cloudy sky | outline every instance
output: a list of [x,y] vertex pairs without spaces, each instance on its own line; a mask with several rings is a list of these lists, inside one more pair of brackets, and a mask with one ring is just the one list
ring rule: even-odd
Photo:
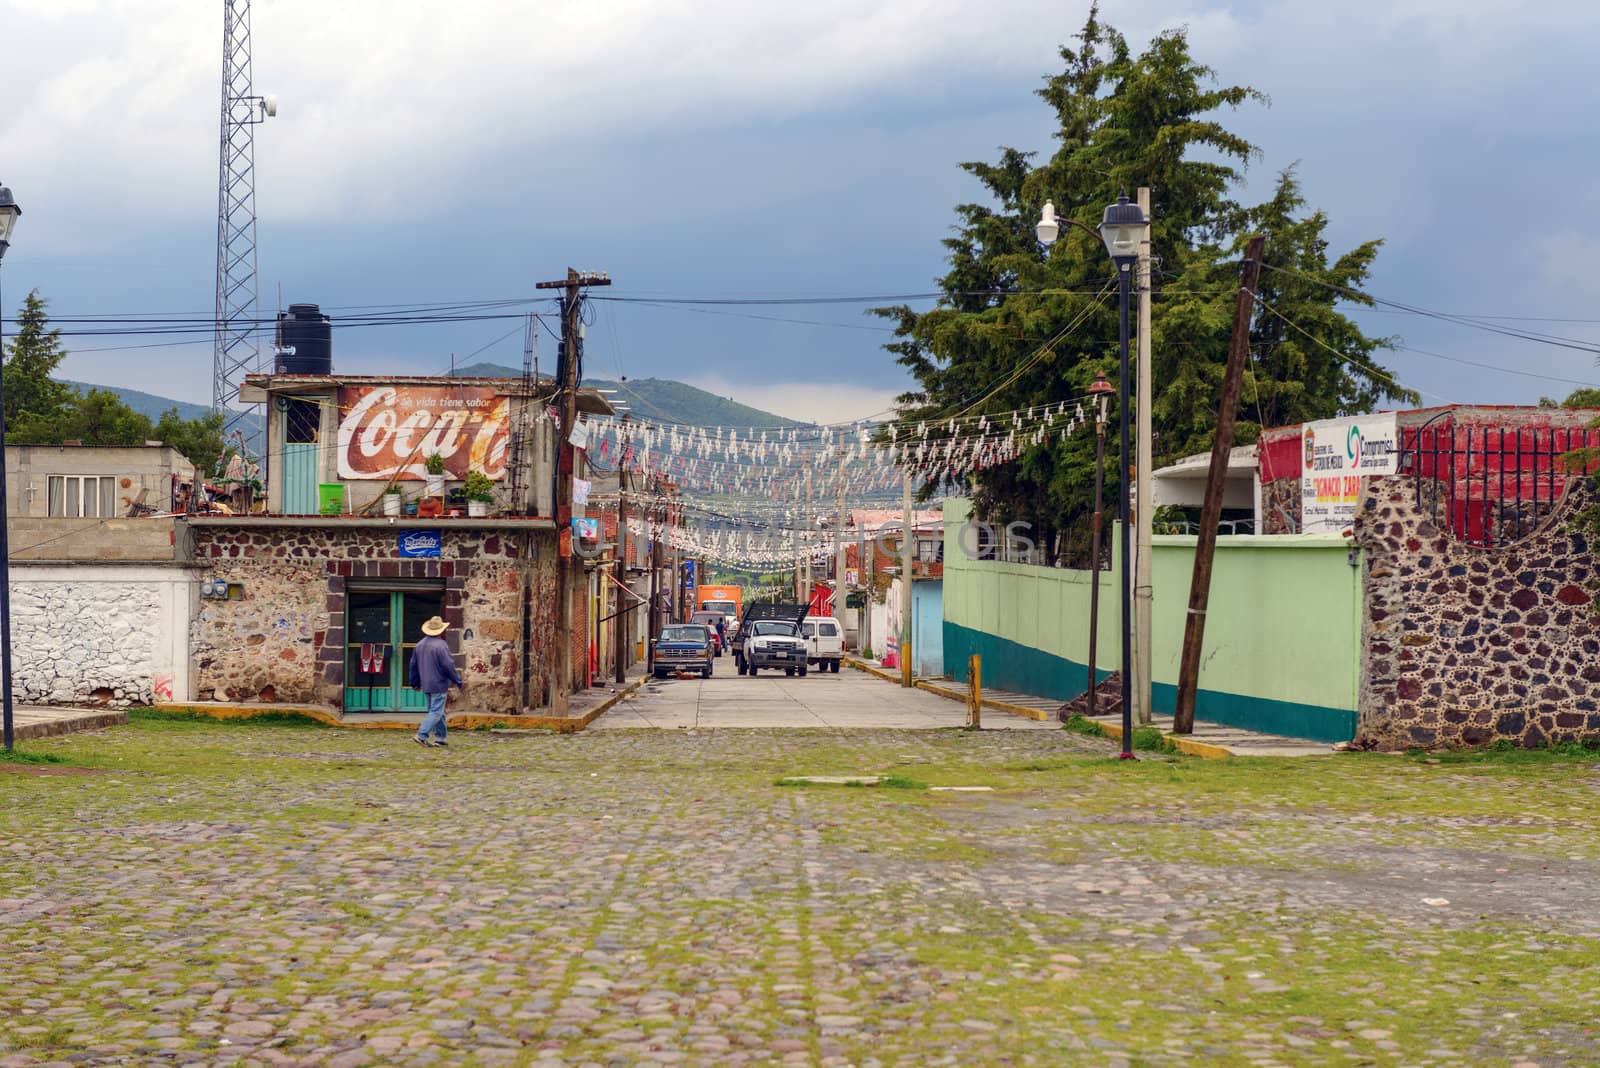
[[[313,301],[331,308],[533,296],[533,283],[575,267],[609,271],[615,296],[658,298],[901,294],[932,289],[954,205],[976,193],[956,164],[1009,145],[1048,152],[1051,115],[1032,94],[1087,10],[1087,0],[769,4],[715,0],[598,0],[588,3],[254,0],[255,90],[278,96],[280,114],[257,131],[261,304]],[[1242,195],[1261,194],[1280,167],[1297,162],[1309,201],[1330,213],[1336,246],[1386,237],[1371,290],[1394,301],[1496,318],[1492,321],[1600,343],[1600,152],[1592,138],[1600,7],[1562,0],[1509,12],[1500,0],[1354,0],[1341,4],[1134,0],[1105,4],[1105,15],[1137,44],[1164,27],[1188,25],[1197,57],[1271,97],[1226,119],[1264,149]],[[6,52],[0,76],[0,175],[26,211],[3,269],[7,308],[37,286],[62,316],[159,312],[207,317],[213,309],[221,0],[0,0]],[[874,413],[907,383],[859,306],[721,308],[609,304],[587,335],[590,373],[678,378],[783,414],[831,421]],[[1389,365],[1429,401],[1528,402],[1600,381],[1594,355],[1401,314],[1363,313],[1370,331],[1403,339]],[[349,330],[335,334],[335,365],[348,372],[439,372],[454,359],[519,363],[522,333],[511,321]],[[204,402],[210,394],[211,341],[130,349],[140,338],[76,337],[66,376]]]

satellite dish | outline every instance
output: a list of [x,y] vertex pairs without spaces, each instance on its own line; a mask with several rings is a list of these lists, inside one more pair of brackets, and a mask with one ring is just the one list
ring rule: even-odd
[[271,94],[266,94],[261,99],[261,107],[264,117],[275,117],[277,113],[277,98]]

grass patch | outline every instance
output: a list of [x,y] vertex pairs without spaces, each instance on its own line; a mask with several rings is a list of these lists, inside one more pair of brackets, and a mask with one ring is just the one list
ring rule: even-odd
[[0,763],[22,765],[57,765],[70,766],[78,763],[58,754],[52,753],[25,751],[18,749],[6,750],[0,749]]
[[1063,729],[1069,732],[1086,736],[1104,738],[1109,736],[1102,725],[1079,714],[1075,713],[1063,724]]
[[1168,751],[1174,748],[1160,729],[1153,727],[1141,727],[1134,730],[1132,740],[1132,749],[1143,751]]
[[860,788],[881,788],[915,790],[928,790],[928,783],[905,775],[892,774],[881,776],[863,776],[859,779],[839,782],[815,782],[804,776],[788,776],[777,779],[773,785],[781,787],[801,787],[806,788],[829,787]]
[[1585,740],[1556,743],[1533,749],[1525,748],[1508,739],[1501,739],[1484,748],[1434,751],[1408,750],[1406,756],[1415,761],[1443,764],[1541,764],[1575,762],[1600,762],[1600,737]]
[[280,727],[321,729],[329,726],[309,717],[282,711],[265,711],[254,716],[224,718],[212,717],[197,711],[183,709],[129,708],[128,713],[130,722],[147,723],[176,723],[211,726],[250,727]]

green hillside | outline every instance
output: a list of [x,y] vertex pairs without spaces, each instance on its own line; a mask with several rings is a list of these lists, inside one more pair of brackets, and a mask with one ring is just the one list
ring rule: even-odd
[[[616,390],[615,399],[630,405],[634,415],[642,419],[704,426],[781,427],[802,425],[796,421],[770,413],[677,381],[652,378],[629,380],[625,382],[590,378],[583,381],[585,387]],[[457,375],[468,377],[521,377],[520,369],[492,363],[479,363],[456,369]]]

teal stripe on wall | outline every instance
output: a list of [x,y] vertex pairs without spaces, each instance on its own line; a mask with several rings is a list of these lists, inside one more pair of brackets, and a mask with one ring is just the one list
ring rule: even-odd
[[[968,656],[981,654],[984,685],[1064,701],[1083,693],[1087,677],[1086,665],[948,621],[944,625],[945,658],[955,680],[965,682]],[[1354,710],[1310,705],[1202,689],[1196,695],[1196,718],[1239,728],[1332,743],[1353,739],[1357,722]],[[1170,715],[1176,705],[1176,686],[1158,682],[1152,686],[1152,702],[1156,712]],[[1110,672],[1102,666],[1096,675],[1102,681]],[[1118,652],[1114,645],[1107,653],[1114,657]]]
[[[944,624],[944,650],[947,669],[956,681],[966,682],[968,657],[974,653],[982,656],[982,679],[986,686],[1065,701],[1084,693],[1087,680],[1087,665],[993,635],[971,629],[946,620]],[[1096,678],[1102,680],[1110,673],[1109,667],[1100,667]]]

